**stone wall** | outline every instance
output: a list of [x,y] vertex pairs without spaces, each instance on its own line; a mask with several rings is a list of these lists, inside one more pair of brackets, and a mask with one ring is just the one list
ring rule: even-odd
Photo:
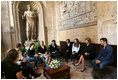
[[45,3],[43,7],[44,11],[44,18],[45,22],[44,20],[45,24],[45,28],[47,29],[47,45],[49,45],[54,38],[57,42],[59,44],[58,34],[57,36],[58,33],[57,32],[58,25],[57,27],[56,22],[56,15],[57,17],[56,10],[56,2],[54,1],[45,1],[47,2],[43,1],[43,3]]
[[2,1],[1,4],[1,59],[2,61],[7,54],[6,53],[8,49],[12,48],[12,44],[11,35],[10,27],[10,23],[9,19],[10,21],[9,14],[9,6],[7,5],[9,5],[7,1]]
[[96,25],[97,23],[97,18],[96,9],[97,11],[96,6],[96,2],[90,1],[61,1],[60,3],[59,1],[60,11],[60,18],[59,25],[60,23],[59,28],[61,30],[70,29],[80,27],[84,27],[92,25]]
[[97,43],[98,41],[98,36],[97,38],[98,35],[97,30],[97,26],[95,25],[96,26],[92,26],[81,28],[72,29],[68,30],[64,30],[59,32],[60,41],[66,41],[66,39],[71,39],[69,40],[74,41],[75,38],[78,38],[80,42],[85,42],[85,38],[90,37],[91,38],[93,43]]
[[[78,38],[80,40],[80,42],[84,42],[84,40],[86,37],[90,37],[92,40],[93,43],[99,43],[100,40],[99,40],[101,37],[105,37],[108,38],[109,44],[116,45],[117,44],[117,22],[116,23],[117,19],[116,18],[117,17],[117,2],[113,2],[111,1],[111,2],[109,2],[107,1],[107,2],[105,1],[105,2],[102,1],[102,2],[92,2],[93,5],[94,7],[92,8],[92,9],[96,9],[96,10],[93,10],[93,12],[94,14],[92,15],[92,17],[95,17],[93,18],[94,21],[93,21],[94,22],[96,19],[97,23],[96,24],[93,24],[93,26],[91,25],[91,26],[88,25],[86,24],[86,21],[84,22],[84,19],[88,18],[89,19],[89,21],[92,21],[92,19],[91,18],[88,18],[88,17],[91,17],[91,14],[88,14],[88,17],[85,18],[84,16],[83,17],[82,23],[80,19],[80,22],[78,21],[79,24],[81,22],[81,24],[78,25],[78,26],[76,26],[73,24],[73,26],[71,26],[72,25],[71,23],[74,23],[74,21],[73,20],[71,20],[72,18],[69,18],[69,20],[68,20],[68,24],[66,24],[66,22],[62,21],[63,23],[65,23],[63,27],[63,24],[61,26],[58,26],[61,27],[61,30],[59,32],[60,41],[65,41],[68,38],[72,41],[74,40],[74,38]],[[62,12],[60,12],[60,18],[61,18]],[[88,6],[87,8],[89,8],[90,5],[85,5]],[[64,8],[64,10],[62,10],[66,12],[66,9]],[[81,25],[84,25],[85,24],[86,25],[81,27]],[[80,6],[84,6],[80,4]],[[75,12],[73,11],[73,15]],[[85,15],[86,13],[82,15]],[[66,7],[67,5],[65,5]],[[93,8],[96,7],[96,8]],[[74,3],[72,2],[72,3]],[[85,11],[85,12],[87,12]],[[79,3],[79,2],[78,2]],[[93,3],[94,3],[94,4]],[[92,6],[91,6],[92,7]],[[78,8],[77,9],[78,9]],[[89,10],[89,9],[88,9]],[[78,13],[79,14],[79,13]],[[66,15],[67,16],[67,15]],[[82,17],[82,16],[81,16]],[[78,19],[79,20],[79,19]],[[69,20],[70,20],[70,21]],[[66,24],[66,25],[65,24]],[[65,28],[64,27],[65,27]],[[81,27],[81,28],[80,27]],[[68,29],[68,30],[67,30]]]
[[103,2],[104,1],[101,2],[97,2],[97,10],[98,14],[97,12],[98,19],[97,23],[98,29],[98,42],[101,37],[105,37],[108,38],[108,43],[113,45],[117,45],[117,2],[115,1],[109,1],[105,2],[107,1]]

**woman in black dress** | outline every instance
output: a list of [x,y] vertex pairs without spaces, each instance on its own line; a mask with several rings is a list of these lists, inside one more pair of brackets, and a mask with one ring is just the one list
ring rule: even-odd
[[82,61],[82,68],[81,72],[82,72],[86,69],[84,67],[85,59],[91,59],[93,56],[95,52],[94,53],[94,48],[92,44],[91,43],[91,39],[90,38],[86,38],[85,41],[86,45],[85,45],[83,50],[83,54],[81,54],[80,58],[78,62],[78,63],[75,64],[76,66],[80,64]]
[[50,59],[49,55],[47,55],[47,49],[45,45],[44,46],[44,41],[42,41],[41,40],[40,45],[38,49],[38,53],[39,55],[42,59],[45,58],[46,59],[46,63],[47,61],[49,65]]
[[56,41],[54,40],[52,40],[52,42],[50,46],[49,51],[51,55],[51,58],[56,59],[58,59],[60,55],[60,53],[57,47]]
[[66,61],[68,64],[68,59],[69,59],[72,52],[72,45],[69,38],[68,40],[67,38],[66,43],[66,51],[64,55]]

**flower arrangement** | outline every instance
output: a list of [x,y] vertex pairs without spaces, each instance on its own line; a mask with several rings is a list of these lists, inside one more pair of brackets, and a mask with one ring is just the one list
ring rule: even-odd
[[50,68],[54,68],[55,69],[60,67],[60,62],[56,59],[52,59],[52,60],[49,66]]

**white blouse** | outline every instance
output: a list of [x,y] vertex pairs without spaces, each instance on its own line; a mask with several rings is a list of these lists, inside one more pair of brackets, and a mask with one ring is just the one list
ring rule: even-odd
[[78,47],[74,46],[74,44],[73,42],[72,51],[73,53],[75,50],[76,54],[80,49],[80,45],[81,47],[80,43]]

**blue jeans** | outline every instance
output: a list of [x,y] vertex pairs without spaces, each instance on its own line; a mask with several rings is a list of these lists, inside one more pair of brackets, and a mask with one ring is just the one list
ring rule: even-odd
[[98,68],[102,69],[103,68],[109,64],[112,64],[113,62],[112,58],[111,60],[104,61],[99,64],[96,64],[96,60],[99,60],[97,58],[93,60],[92,63],[94,68],[98,69]]
[[35,62],[35,66],[37,66],[38,62],[36,57],[35,56],[33,57],[29,57],[29,62],[34,61]]
[[30,62],[27,61],[26,64],[26,66],[30,67],[31,68],[32,68],[32,64],[31,66]]

